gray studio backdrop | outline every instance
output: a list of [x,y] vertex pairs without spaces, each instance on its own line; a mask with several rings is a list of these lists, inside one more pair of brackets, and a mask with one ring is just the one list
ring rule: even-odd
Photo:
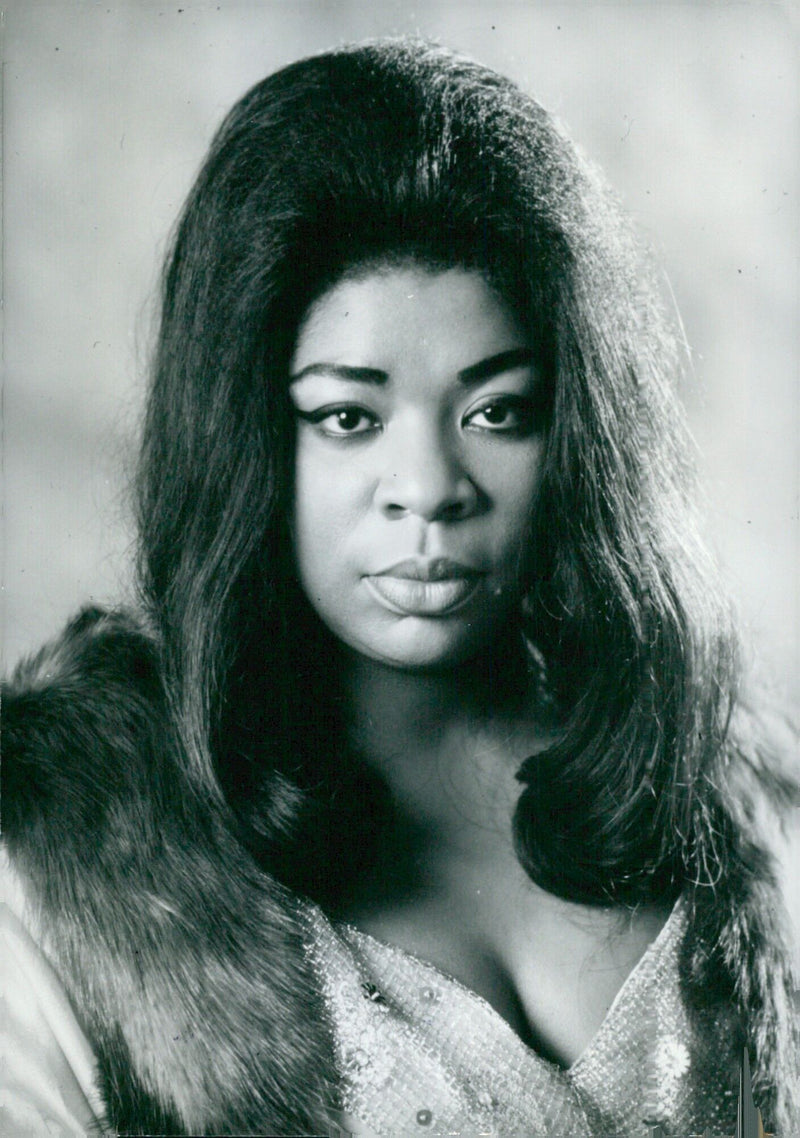
[[704,468],[711,535],[760,651],[795,697],[800,694],[800,472],[800,386],[798,382],[798,31],[789,8],[776,3],[569,3],[361,2],[161,3],[21,2],[6,5],[4,47],[5,494],[4,641],[6,666],[51,634],[78,603],[122,597],[129,587],[130,532],[126,490],[143,392],[159,260],[172,222],[217,122],[231,103],[263,74],[298,57],[353,38],[413,31],[439,38],[506,72],[558,113],[585,151],[602,166],[658,257],[681,310],[693,367],[685,393]]

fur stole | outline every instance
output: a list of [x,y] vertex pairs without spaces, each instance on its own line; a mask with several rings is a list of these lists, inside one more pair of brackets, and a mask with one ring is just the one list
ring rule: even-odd
[[[304,928],[297,899],[257,866],[236,838],[232,823],[216,805],[200,799],[169,746],[170,735],[155,646],[130,616],[88,609],[70,624],[61,638],[19,668],[5,690],[2,777],[4,835],[10,856],[34,904],[43,948],[64,983],[97,1055],[108,1125],[129,1134],[330,1134],[337,1132],[331,1105],[336,1099],[331,1034],[316,981],[306,957]],[[742,1025],[738,1044],[750,1050],[755,1097],[768,1127],[790,1138],[800,1118],[800,1055],[793,983],[770,855],[754,836],[743,808],[767,777],[764,771],[749,775],[752,793],[719,771],[709,792],[697,797],[692,839],[697,884],[687,886],[690,919],[681,962],[686,1003],[701,1015],[723,1006]],[[726,867],[714,879],[708,865]]]
[[304,933],[295,898],[255,865],[215,806],[198,799],[169,749],[163,693],[153,644],[129,617],[89,610],[75,620],[59,640],[20,668],[4,692],[2,791],[4,835],[10,857],[34,906],[43,948],[63,982],[97,1056],[108,1125],[123,1134],[330,1134],[334,1078],[331,1041],[318,989],[304,950]]

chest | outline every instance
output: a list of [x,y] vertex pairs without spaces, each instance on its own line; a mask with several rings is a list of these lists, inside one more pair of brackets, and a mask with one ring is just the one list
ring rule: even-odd
[[572,905],[543,893],[526,880],[513,875],[513,880],[472,882],[459,890],[361,914],[353,923],[374,937],[432,965],[487,1002],[525,1044],[562,1067],[571,1067],[596,1036],[623,984],[665,921],[666,912],[642,911],[633,918],[627,914]]
[[680,996],[677,961],[686,926],[680,904],[622,987],[597,1036],[569,1069],[546,1061],[520,1039],[488,1001],[414,956],[351,927],[320,926],[316,954],[334,1029],[337,1057],[342,1076],[342,1106],[357,1123],[349,1128],[357,1134],[404,1133],[570,1134],[582,1138],[601,1133],[616,1133],[645,1138],[656,1123],[675,1134],[698,1133],[707,1126],[726,1134],[734,1117],[737,1074],[730,1023],[708,1024],[709,1038],[698,1036]]

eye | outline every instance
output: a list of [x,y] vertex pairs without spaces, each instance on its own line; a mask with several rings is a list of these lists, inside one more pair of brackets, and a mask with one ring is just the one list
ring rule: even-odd
[[534,401],[520,396],[501,396],[489,397],[480,405],[472,409],[464,416],[463,422],[464,428],[495,433],[505,433],[521,437],[532,433],[535,427],[535,408]]
[[326,406],[310,412],[296,411],[298,417],[317,426],[321,433],[330,437],[349,437],[368,434],[380,428],[379,421],[373,413],[357,405],[348,404],[337,406]]

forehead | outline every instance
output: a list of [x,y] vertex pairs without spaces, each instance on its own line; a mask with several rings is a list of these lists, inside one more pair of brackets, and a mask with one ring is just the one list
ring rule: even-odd
[[462,368],[488,356],[527,344],[510,309],[477,271],[455,268],[437,271],[415,266],[371,270],[342,278],[312,304],[300,325],[292,366],[294,373],[314,363],[368,363],[375,367],[420,362],[429,370]]

